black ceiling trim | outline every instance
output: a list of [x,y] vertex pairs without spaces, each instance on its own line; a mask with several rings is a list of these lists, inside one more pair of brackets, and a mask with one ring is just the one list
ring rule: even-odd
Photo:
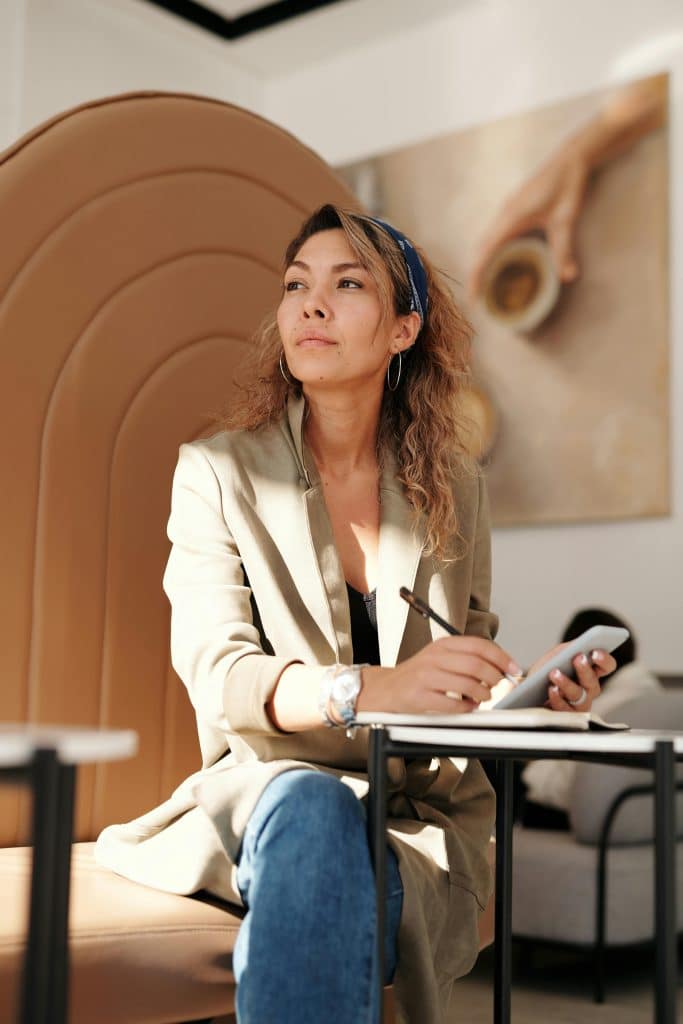
[[235,18],[228,18],[208,8],[195,0],[145,0],[148,2],[178,16],[191,23],[225,40],[233,40],[313,10],[327,6],[340,0],[276,0]]

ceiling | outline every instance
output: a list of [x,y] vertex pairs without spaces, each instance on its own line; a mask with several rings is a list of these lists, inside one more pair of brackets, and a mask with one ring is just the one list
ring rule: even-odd
[[289,0],[266,4],[251,0],[160,0],[140,0],[143,4],[165,9],[167,16],[206,31],[207,37],[221,43],[241,66],[265,79],[293,73],[300,68],[322,63],[346,52],[378,42],[450,14],[456,9],[480,0],[380,0]]
[[220,38],[231,41],[284,22],[308,12],[325,7],[341,0],[277,0],[267,3],[250,0],[147,0],[147,2],[164,9],[190,23],[198,26]]
[[266,5],[258,0],[204,0],[204,6],[211,8],[216,11],[229,18],[234,18],[242,15],[247,12],[252,12]]

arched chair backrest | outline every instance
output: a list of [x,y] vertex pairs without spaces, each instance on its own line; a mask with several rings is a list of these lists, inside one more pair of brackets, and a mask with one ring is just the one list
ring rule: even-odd
[[[0,383],[2,390],[0,541],[0,720],[135,728],[140,734],[140,754],[132,761],[79,771],[75,837],[90,840],[107,823],[128,819],[162,801],[181,779],[200,765],[192,708],[169,663],[169,610],[160,585],[169,547],[165,532],[172,474],[180,443],[211,431],[214,415],[226,407],[250,349],[252,332],[278,298],[283,249],[307,213],[326,200],[356,205],[348,190],[321,159],[284,131],[245,110],[198,96],[143,92],[106,99],[70,111],[39,127],[0,156]],[[26,840],[26,812],[17,794],[0,789],[0,842],[9,845]]]

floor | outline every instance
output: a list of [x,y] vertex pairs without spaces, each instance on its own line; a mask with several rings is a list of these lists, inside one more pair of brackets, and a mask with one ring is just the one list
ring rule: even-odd
[[[537,946],[530,952],[514,944],[513,955],[512,1024],[638,1024],[651,1024],[654,1020],[654,997],[653,993],[654,955],[652,950],[639,948],[622,951],[610,951],[606,974],[606,1002],[597,1006],[592,1000],[592,978],[588,956],[572,951]],[[451,1024],[492,1024],[493,952],[490,948],[482,953],[473,971],[458,983],[461,996],[461,1011]],[[678,994],[678,1018],[683,1021],[683,984]],[[212,1024],[235,1024],[235,1017],[220,1017]],[[683,944],[679,952],[679,975],[683,981]]]
[[[513,954],[512,1024],[647,1024],[654,1020],[654,955],[652,950],[641,948],[610,952],[606,975],[606,1002],[598,1006],[592,1000],[592,975],[588,956],[574,951],[537,946],[530,952],[515,945]],[[482,953],[476,966],[469,976],[457,983],[462,995],[462,1013],[452,1024],[492,1024],[493,955],[490,949]],[[678,987],[678,1017],[683,1021],[683,986]],[[679,953],[679,975],[683,977],[683,953]]]

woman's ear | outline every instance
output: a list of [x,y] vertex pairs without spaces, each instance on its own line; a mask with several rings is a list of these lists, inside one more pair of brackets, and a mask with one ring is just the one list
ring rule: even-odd
[[390,348],[392,354],[406,350],[414,344],[421,327],[421,320],[419,314],[414,311],[398,318],[396,327]]

